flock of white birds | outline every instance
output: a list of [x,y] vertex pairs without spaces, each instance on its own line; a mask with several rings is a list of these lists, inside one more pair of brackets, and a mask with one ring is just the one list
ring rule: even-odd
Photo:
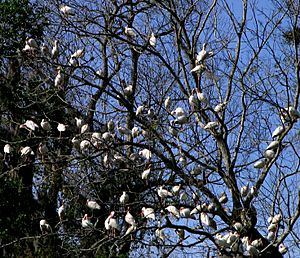
[[[255,256],[259,255],[259,249],[262,245],[261,239],[256,239],[251,241],[246,237],[240,238],[240,233],[244,227],[240,222],[236,222],[229,233],[223,234],[219,233],[215,235],[215,243],[228,251]],[[173,205],[169,205],[159,212],[161,216],[167,213],[177,219],[184,218],[195,220],[197,215],[203,226],[216,230],[218,225],[211,214],[215,213],[216,208],[214,203],[203,203],[192,209],[183,206],[179,209]],[[92,145],[97,148],[103,141],[108,142],[113,140],[115,136],[115,125],[113,121],[109,121],[107,124],[108,131],[101,134],[97,132],[92,133],[90,139],[79,140],[79,136],[72,139],[73,145],[83,153],[87,151]],[[175,119],[170,122],[169,131],[172,135],[177,137],[181,130],[181,126],[189,122],[189,116],[185,110],[181,107],[177,107],[170,113],[170,108],[172,101],[170,97],[167,97],[164,102],[165,108]],[[276,151],[280,146],[280,138],[285,132],[285,126],[279,126],[274,131],[272,135],[273,139],[265,150],[263,157],[254,164],[255,168],[261,169],[265,167],[267,163],[275,157]],[[157,193],[163,203],[166,198],[171,198],[177,195],[182,202],[188,198],[186,192],[181,192],[181,185],[175,185],[170,192],[162,186],[157,189]],[[208,44],[204,43],[202,50],[197,54],[195,67],[189,72],[193,73],[197,73],[205,70],[205,59],[213,57],[214,53],[206,50]],[[204,105],[210,105],[204,93],[197,89],[193,90],[188,100],[192,111],[196,110],[200,103]],[[117,237],[116,231],[120,231],[120,226],[113,210],[105,220],[104,226],[110,237]],[[30,136],[40,127],[46,131],[50,131],[52,127],[49,121],[42,119],[40,126],[30,119],[19,126],[28,130]],[[300,118],[300,113],[291,106],[281,110],[281,119],[283,124]],[[274,240],[281,218],[279,214],[269,219],[268,235],[267,239],[271,241]],[[129,227],[122,237],[130,235],[133,240],[133,234],[137,229],[138,224],[128,209],[124,218]],[[135,126],[131,130],[125,127],[118,125],[117,130],[120,135],[131,135],[134,139],[141,134],[146,135],[147,131]],[[51,51],[43,44],[40,49],[43,54],[51,55],[53,58],[57,58],[59,51],[58,45],[59,41],[55,40]],[[72,54],[69,61],[70,66],[78,66],[80,58],[84,56],[84,49],[79,49]],[[23,50],[33,52],[39,49],[38,45],[35,40],[27,37],[25,46]],[[210,131],[213,135],[220,125],[218,121],[211,121],[202,125],[202,129]],[[87,133],[89,129],[88,124],[84,124],[83,120],[79,118],[75,118],[75,123],[78,128],[81,135]],[[147,219],[155,220],[155,209],[143,207],[140,213]],[[166,235],[159,219],[157,223],[156,237],[162,241],[166,240]],[[64,83],[64,77],[60,65],[57,69],[57,75],[54,82],[55,86],[59,87]],[[82,219],[81,223],[83,228],[92,228],[95,226],[91,221],[91,217],[85,214]],[[72,8],[68,6],[61,6],[60,11],[66,18],[75,14]],[[44,218],[40,223],[40,228],[42,233],[49,232],[53,232],[51,227]],[[240,194],[244,198],[250,193],[255,195],[255,189],[250,189],[248,184],[241,188]],[[142,158],[148,161],[152,158],[152,152],[148,149],[143,149],[138,153]],[[34,153],[30,146],[20,148],[21,156],[25,157]],[[130,38],[134,38],[138,35],[133,28],[125,27],[124,33]],[[91,200],[87,200],[87,206],[93,211],[101,208],[97,202]],[[217,114],[223,111],[226,106],[227,102],[217,104],[212,110]],[[38,152],[42,155],[46,155],[48,151],[46,143],[39,143]],[[148,165],[141,175],[142,179],[147,180],[151,171],[151,165]],[[128,194],[124,191],[120,198],[120,202],[124,207],[129,200]],[[139,117],[145,113],[146,107],[142,105],[136,108],[136,116]],[[67,130],[68,125],[60,123],[57,126],[60,136]],[[157,39],[154,33],[150,34],[149,43],[152,47],[156,47]],[[125,96],[130,96],[133,91],[132,85],[128,85],[123,91]],[[61,222],[65,211],[65,204],[58,208],[58,215]],[[8,144],[4,146],[4,155],[10,155],[14,149]],[[222,193],[218,200],[222,204],[227,203],[228,199],[226,193]],[[184,230],[180,229],[175,230],[181,242],[184,240]],[[282,243],[279,248],[280,253],[286,253],[287,249]],[[109,157],[105,156],[103,160],[108,167]],[[148,113],[150,117],[154,115],[154,111],[149,108]],[[116,155],[115,160],[124,158]],[[182,156],[181,163],[187,162]],[[238,253],[236,257],[240,257]]]

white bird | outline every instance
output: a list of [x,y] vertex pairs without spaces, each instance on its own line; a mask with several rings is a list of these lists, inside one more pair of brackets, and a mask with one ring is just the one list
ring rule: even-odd
[[83,57],[85,53],[85,49],[78,49],[78,50],[74,52],[71,56],[72,57],[78,59],[78,58],[82,58]]
[[274,158],[275,154],[276,153],[272,150],[266,150],[264,153],[264,157],[268,159],[270,159]]
[[[135,224],[132,224],[126,231],[124,235],[124,237],[133,233],[136,231],[137,227]],[[131,240],[133,240],[133,236],[131,234]]]
[[180,116],[179,116],[174,120],[174,124],[177,124],[182,125],[188,123],[188,117],[187,117],[184,115]]
[[69,61],[69,65],[74,67],[78,67],[80,64],[78,59],[74,57],[70,57]]
[[135,126],[136,127],[133,127],[131,131],[132,131],[132,137],[135,138],[139,136],[140,134],[140,128]]
[[141,178],[144,180],[147,180],[151,171],[151,167],[150,167],[146,169],[142,172]]
[[202,64],[198,64],[200,65],[196,65],[190,72],[191,73],[195,72],[199,72],[204,71],[206,67]]
[[254,168],[259,168],[257,169],[263,168],[266,164],[266,160],[264,159],[260,159],[262,160],[258,160],[258,161],[254,163]]
[[149,40],[149,44],[153,47],[157,46],[156,45],[157,40],[153,32],[152,31],[151,36]]
[[107,127],[110,132],[113,132],[115,127],[115,125],[114,121],[111,120],[107,123]]
[[295,120],[299,118],[300,118],[300,114],[299,111],[296,110],[293,106],[289,106],[288,109],[289,114],[292,119]]
[[30,132],[33,131],[34,131],[40,127],[36,124],[36,123],[31,120],[26,120],[26,121],[25,123],[20,125],[20,128],[24,128],[30,131]]
[[272,219],[272,223],[274,224],[278,224],[280,222],[282,218],[281,214],[279,214],[275,215]]
[[179,116],[185,116],[185,112],[182,107],[178,107],[173,111],[172,110],[171,114],[174,115],[178,117]]
[[272,136],[273,139],[277,137],[280,137],[281,135],[285,130],[286,129],[282,126],[279,126],[273,131]]
[[276,231],[278,227],[278,225],[276,224],[271,223],[268,227],[268,229],[267,227],[268,232],[276,232]]
[[129,200],[129,196],[124,190],[123,193],[120,197],[119,200],[121,204],[125,205]]
[[211,121],[213,122],[208,122],[203,128],[207,130],[216,129],[214,128],[218,127],[218,122],[216,121]]
[[74,137],[73,137],[71,141],[74,147],[74,148],[79,149],[80,147],[80,141],[76,136]]
[[87,151],[91,144],[92,143],[88,140],[82,140],[80,143],[80,149],[82,152]]
[[249,191],[249,184],[245,184],[247,185],[242,186],[240,192],[240,193],[242,197],[246,197]]
[[201,211],[200,216],[201,223],[207,226],[211,225],[210,224],[210,222],[208,214],[206,212],[202,212]]
[[136,111],[136,116],[138,116],[142,114],[144,110],[144,106],[142,105],[138,107]]
[[81,223],[83,228],[86,228],[93,227],[93,224],[87,214],[86,213],[82,219],[82,223]]
[[78,128],[82,128],[83,124],[83,120],[79,118],[75,117],[76,125]]
[[219,200],[220,203],[225,204],[228,200],[227,194],[224,192],[223,192],[220,197]]
[[176,185],[172,187],[172,192],[177,195],[179,192],[181,188],[181,184],[177,185]]
[[57,68],[57,74],[54,81],[54,86],[58,88],[59,88],[63,85],[64,81],[64,76],[61,72],[61,68],[59,65]]
[[267,238],[269,241],[273,241],[275,237],[275,233],[273,231],[269,231],[271,232],[268,232]]
[[50,131],[51,130],[51,126],[49,122],[44,119],[43,118],[40,124],[42,129],[46,131]]
[[170,96],[169,96],[165,99],[164,103],[165,109],[168,111],[172,101],[171,100]]
[[127,212],[125,216],[125,220],[128,224],[133,225],[137,226],[136,225],[136,222],[134,218],[128,209]]
[[50,52],[48,46],[44,43],[43,43],[40,48],[42,56],[47,57],[49,56]]
[[165,232],[164,234],[164,229],[160,228],[160,222],[158,226],[158,227],[155,231],[155,236],[161,241],[165,241],[166,237]]
[[49,150],[48,149],[47,145],[46,144],[41,142],[39,145],[38,150],[38,152],[42,155],[43,155],[47,154]]
[[62,220],[62,218],[64,214],[65,206],[64,208],[64,203],[61,203],[63,204],[59,207],[57,213],[58,211],[58,215],[61,222]]
[[133,92],[133,86],[132,85],[128,85],[128,86],[124,88],[124,92],[125,96],[131,96]]
[[38,49],[38,45],[35,39],[34,39],[27,37],[26,40],[26,44],[32,49]]
[[194,88],[192,91],[192,93],[189,97],[189,105],[190,105],[192,110],[196,110],[194,109],[196,108],[198,103],[197,98],[194,96],[195,90]]
[[278,148],[279,144],[279,141],[275,140],[276,141],[272,141],[267,147],[266,150],[273,150],[277,148]]
[[278,250],[281,254],[285,254],[288,250],[286,246],[282,243],[281,243],[278,248]]
[[224,110],[225,106],[227,103],[228,102],[223,102],[225,103],[221,103],[215,106],[214,110],[217,114],[218,113]]
[[87,205],[90,209],[94,210],[97,209],[95,210],[100,210],[101,208],[101,206],[95,201],[89,200],[88,199],[86,203]]
[[153,208],[147,208],[143,207],[142,210],[141,214],[147,219],[151,219],[155,220],[155,212]]
[[214,53],[212,51],[208,52],[206,51],[207,43],[204,43],[202,49],[198,54],[196,58],[196,62],[199,63],[203,63],[205,60],[206,59],[213,56]]
[[163,186],[160,186],[157,191],[159,196],[159,197],[163,198],[172,197],[173,195],[172,193],[165,189],[163,189]]
[[151,151],[147,149],[143,149],[143,150],[139,152],[139,155],[146,159],[146,160],[150,160],[152,156],[152,152]]
[[198,214],[202,209],[201,206],[202,205],[198,205],[193,209],[192,210],[190,213],[190,215]]
[[110,132],[104,132],[102,135],[102,139],[106,141],[107,141],[111,140],[113,136],[112,135]]
[[233,227],[237,232],[241,232],[243,228],[243,225],[239,222],[234,222]]
[[200,102],[205,103],[207,104],[208,102],[207,98],[206,98],[204,93],[202,92],[197,88],[196,89],[196,93],[197,97]]
[[57,127],[58,132],[59,130],[60,136],[61,138],[61,133],[65,131],[66,131],[66,125],[65,125],[61,123],[59,123]]
[[27,146],[25,147],[21,147],[20,151],[21,153],[21,157],[30,155],[34,155],[34,153],[32,149],[30,148],[32,147]]
[[184,218],[194,218],[193,214],[191,214],[191,212],[190,208],[181,207],[179,211],[180,211],[180,216]]
[[126,25],[125,30],[125,34],[130,37],[135,37],[136,35],[133,29],[134,28],[127,27]]
[[74,16],[75,15],[73,10],[74,9],[66,5],[62,5],[60,8],[61,13],[65,16],[67,17],[72,16]]
[[52,232],[52,228],[51,227],[45,219],[41,219],[43,220],[40,220],[39,225],[40,223],[40,229],[42,233],[43,234],[47,233],[51,233]]
[[55,40],[54,43],[53,47],[51,51],[51,55],[53,59],[56,59],[59,53],[59,49],[58,44],[59,40]]
[[170,205],[165,208],[169,213],[170,213],[177,218],[180,218],[180,213],[178,209],[174,206],[172,205]]
[[114,217],[115,212],[113,210],[104,222],[106,230],[110,231],[109,234],[111,234],[114,238],[116,235],[116,230],[119,230],[119,226],[116,219]]
[[12,153],[13,149],[10,145],[11,144],[5,144],[4,148],[4,152],[5,154],[9,154]]
[[89,125],[88,124],[84,124],[81,128],[81,134],[83,134],[88,131],[89,127]]

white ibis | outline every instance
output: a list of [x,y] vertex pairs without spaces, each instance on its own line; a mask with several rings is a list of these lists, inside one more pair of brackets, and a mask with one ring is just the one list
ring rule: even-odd
[[177,107],[176,109],[171,112],[171,114],[177,116],[177,117],[180,116],[185,116],[185,112],[182,107]]
[[28,45],[30,49],[38,49],[38,45],[35,39],[27,37],[26,40],[26,45]]
[[199,101],[207,104],[208,102],[207,98],[206,98],[204,93],[202,92],[197,88],[196,89],[196,95]]
[[205,59],[212,57],[214,53],[212,51],[208,52],[206,51],[207,43],[204,43],[202,47],[202,49],[198,54],[196,58],[196,62],[199,63],[204,63]]
[[87,206],[91,209],[93,210],[91,211],[96,210],[100,210],[101,208],[101,206],[95,201],[90,200],[88,199],[86,203]]
[[151,219],[155,220],[155,212],[153,208],[149,208],[143,207],[142,208],[141,214],[147,219]]
[[209,226],[210,223],[208,214],[206,212],[202,212],[201,211],[200,216],[201,223],[207,226]]
[[64,215],[65,209],[64,203],[61,203],[63,204],[59,207],[57,213],[58,211],[58,216],[61,222]]
[[151,171],[151,166],[148,167],[148,168],[143,171],[141,177],[143,180],[147,180]]
[[273,231],[269,231],[267,237],[267,238],[269,241],[273,241],[275,238],[275,233]]
[[259,168],[257,169],[263,168],[266,164],[266,160],[264,159],[260,159],[262,160],[258,160],[258,161],[254,163],[254,168]]
[[150,160],[152,156],[152,152],[151,151],[147,149],[143,149],[143,150],[139,152],[139,155],[146,159],[146,160]]
[[36,123],[31,120],[26,120],[26,122],[25,123],[20,125],[20,128],[24,128],[28,130],[30,135],[31,135],[31,133],[35,131],[35,130],[39,128],[39,127]]
[[280,222],[282,218],[281,214],[278,214],[274,216],[272,220],[273,225],[274,224],[278,224]]
[[89,127],[89,125],[88,124],[84,124],[83,126],[82,124],[81,130],[81,134],[83,134],[88,131]]
[[177,185],[176,185],[172,187],[172,192],[177,195],[179,192],[181,188],[181,184]]
[[273,150],[277,148],[278,148],[279,145],[279,141],[275,140],[273,141],[267,146],[266,150]]
[[116,236],[116,230],[119,230],[119,226],[116,219],[114,217],[115,212],[113,210],[104,222],[106,230],[110,233],[109,234],[110,236],[111,234],[114,239]]
[[136,116],[138,116],[142,114],[144,110],[144,106],[142,105],[138,107],[136,111]]
[[136,127],[133,127],[131,131],[132,131],[132,137],[135,138],[139,136],[141,132],[140,129],[141,128],[134,126]]
[[51,126],[49,122],[44,119],[43,118],[40,124],[41,128],[46,131],[50,131],[51,130]]
[[155,231],[155,235],[160,241],[164,242],[166,238],[166,236],[164,232],[164,229],[161,228],[160,220],[158,223],[158,227]]
[[69,61],[69,65],[73,67],[78,67],[80,64],[78,59],[74,57],[70,57]]
[[85,53],[85,49],[78,49],[78,50],[74,52],[71,56],[72,57],[78,59],[78,58],[82,58],[83,57]]
[[131,235],[131,240],[135,239],[134,238],[132,234],[137,230],[137,228],[136,224],[132,224],[126,231],[124,235],[124,237],[128,235]]
[[82,223],[81,223],[83,228],[90,228],[94,226],[90,219],[90,217],[88,217],[88,213],[87,215],[86,213],[82,219]]
[[107,142],[111,140],[113,136],[112,135],[110,132],[104,132],[102,135],[102,139]]
[[169,96],[165,99],[164,104],[165,108],[168,112],[171,105],[171,101],[172,103],[170,96]]
[[51,51],[51,55],[53,59],[56,59],[58,57],[59,53],[59,48],[58,46],[59,40],[55,40],[53,46],[52,50]]
[[173,205],[170,205],[165,208],[165,209],[175,217],[179,219],[180,217],[180,213],[178,209]]
[[154,33],[152,31],[151,36],[149,40],[149,44],[153,47],[155,48],[157,40]]
[[83,120],[79,118],[75,117],[76,126],[79,128],[82,128],[83,124]]
[[9,145],[11,144],[5,144],[4,149],[5,156],[7,154],[11,154],[13,150],[13,148]]
[[47,145],[46,144],[41,142],[38,147],[38,151],[42,156],[43,158],[44,156],[45,155],[49,152],[47,151],[49,151]]
[[165,189],[163,189],[163,186],[160,186],[157,191],[160,198],[161,197],[163,199],[168,197],[172,197],[173,195],[172,193]]
[[123,193],[120,197],[119,200],[122,205],[125,205],[129,200],[129,196],[124,190]]
[[27,156],[30,155],[34,155],[34,153],[32,149],[30,148],[32,147],[27,146],[25,147],[21,147],[20,151],[21,153],[21,157]]
[[246,197],[249,191],[249,184],[247,183],[246,185],[242,186],[240,191],[241,197]]
[[60,136],[58,137],[61,137],[61,133],[65,131],[66,131],[66,125],[65,125],[61,123],[59,123],[57,127],[58,132],[59,130]]
[[174,120],[174,124],[184,125],[184,124],[188,123],[188,117],[187,117],[184,115],[180,116],[179,116]]
[[205,70],[206,68],[206,66],[202,64],[198,64],[200,65],[196,65],[190,72],[191,73],[198,73],[199,71],[199,73]]
[[111,120],[107,123],[107,127],[110,132],[113,132],[115,127],[115,125],[114,121]]
[[81,152],[85,152],[88,151],[89,147],[91,146],[91,142],[88,140],[82,140],[80,143],[80,148]]
[[66,17],[73,16],[75,15],[73,9],[74,8],[70,8],[72,7],[66,5],[62,5],[60,8],[60,12]]
[[227,194],[224,192],[223,192],[220,197],[219,200],[219,202],[223,204],[227,203],[228,199]]
[[220,103],[215,106],[214,109],[215,112],[218,113],[224,110],[225,106],[226,106],[227,102],[223,102],[225,103]]
[[184,207],[180,207],[180,216],[184,218],[195,218],[193,217],[195,216],[191,215],[191,209],[189,208]]
[[212,122],[208,122],[203,128],[207,130],[211,130],[217,128],[218,126],[218,122],[216,121],[210,121]]
[[134,218],[130,212],[128,208],[126,215],[125,216],[125,220],[128,224],[132,225],[136,225],[136,222]]
[[273,139],[281,136],[281,135],[285,130],[285,128],[283,126],[279,126],[273,131],[272,136]]
[[282,243],[281,243],[278,248],[278,250],[281,254],[285,254],[288,250],[286,246]]
[[190,105],[192,110],[196,110],[194,109],[196,108],[198,103],[197,98],[194,96],[195,90],[194,88],[192,91],[192,93],[189,97],[189,105]]
[[131,28],[126,26],[124,30],[126,35],[133,38],[134,37],[136,36],[135,32],[134,32],[133,28]]
[[64,76],[61,71],[62,70],[61,66],[58,66],[56,70],[57,70],[57,74],[54,81],[54,86],[58,88],[61,88],[63,86],[64,80]]
[[133,85],[128,85],[128,86],[124,88],[124,92],[125,96],[131,96],[133,92]]
[[42,234],[51,233],[52,233],[52,229],[51,227],[45,219],[41,219],[43,220],[40,220],[39,225],[40,223],[40,229],[42,233]]
[[275,155],[275,154],[274,150],[266,150],[263,155],[264,155],[265,158],[269,159],[273,159]]

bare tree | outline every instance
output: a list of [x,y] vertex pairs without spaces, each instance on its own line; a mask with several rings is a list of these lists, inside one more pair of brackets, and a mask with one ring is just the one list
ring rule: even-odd
[[[28,98],[35,107],[35,121],[49,121],[51,128],[28,129],[30,134],[20,135],[20,143],[26,143],[35,154],[23,154],[22,161],[31,166],[33,195],[40,206],[39,216],[42,221],[40,240],[49,246],[60,243],[60,252],[66,255],[114,257],[118,255],[136,256],[144,254],[164,257],[179,254],[203,257],[282,257],[286,253],[290,256],[299,254],[298,221],[300,213],[299,169],[298,102],[300,89],[299,78],[299,3],[292,1],[269,1],[267,8],[260,1],[246,0],[236,2],[212,0],[202,1],[70,1],[66,4],[53,0],[47,0],[50,25],[43,42],[38,42],[39,48],[32,47],[27,39],[18,57],[23,58],[28,80],[35,79],[37,89],[28,89]],[[13,171],[20,168],[20,164],[14,165],[6,158],[9,169]],[[49,52],[42,51],[42,43],[49,48]],[[12,242],[1,247],[16,244]],[[17,145],[13,139],[11,145]]]

